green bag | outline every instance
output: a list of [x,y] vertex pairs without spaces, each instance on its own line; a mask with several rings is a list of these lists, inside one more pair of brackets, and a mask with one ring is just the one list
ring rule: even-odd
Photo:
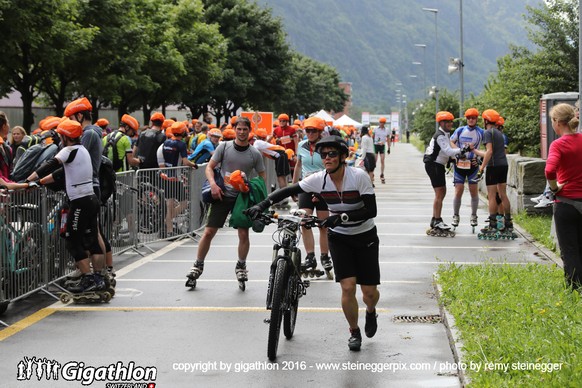
[[261,177],[255,177],[249,181],[250,191],[247,193],[240,193],[237,198],[229,222],[229,226],[235,228],[252,228],[253,222],[247,215],[243,214],[243,211],[264,200],[267,196],[267,192],[265,183]]

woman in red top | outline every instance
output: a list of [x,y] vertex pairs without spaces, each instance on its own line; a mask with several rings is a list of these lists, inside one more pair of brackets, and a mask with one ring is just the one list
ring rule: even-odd
[[579,122],[574,107],[568,104],[562,103],[553,107],[549,113],[552,120],[552,126],[559,138],[551,143],[545,170],[545,174],[551,191],[557,196],[554,207],[554,220],[562,259],[564,263],[564,271],[568,284],[582,292],[582,168],[582,134],[577,133]]

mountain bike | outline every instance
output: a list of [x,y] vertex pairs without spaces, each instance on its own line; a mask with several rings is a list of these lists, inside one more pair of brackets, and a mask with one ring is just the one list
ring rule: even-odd
[[272,361],[276,359],[278,345],[280,334],[281,322],[283,322],[283,330],[286,338],[291,339],[294,333],[298,309],[299,300],[305,293],[310,284],[309,280],[303,280],[300,273],[301,263],[301,252],[299,245],[301,234],[301,226],[309,228],[319,226],[322,221],[313,216],[308,216],[304,210],[296,210],[287,215],[278,215],[274,213],[263,213],[254,221],[266,224],[277,223],[277,229],[273,234],[273,253],[266,300],[266,308],[271,311],[270,318],[264,321],[269,324],[269,328],[267,352],[268,358]]

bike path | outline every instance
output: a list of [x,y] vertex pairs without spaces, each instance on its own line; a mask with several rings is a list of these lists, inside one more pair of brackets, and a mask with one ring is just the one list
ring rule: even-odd
[[[512,241],[479,241],[468,224],[469,194],[464,193],[460,225],[455,238],[428,237],[425,233],[432,209],[433,191],[425,174],[420,153],[409,144],[397,144],[387,156],[386,185],[376,180],[378,211],[376,222],[380,239],[381,297],[378,305],[379,331],[373,339],[364,338],[361,352],[350,352],[347,347],[348,329],[340,307],[340,287],[335,282],[322,279],[313,280],[306,296],[301,298],[294,338],[288,341],[281,335],[276,363],[269,363],[266,356],[268,326],[262,322],[270,313],[264,308],[274,226],[267,227],[263,233],[251,235],[251,250],[248,260],[249,280],[245,293],[239,290],[234,274],[237,240],[236,231],[229,228],[222,229],[214,240],[202,275],[195,290],[184,287],[186,273],[194,260],[197,244],[189,239],[158,246],[159,250],[118,270],[117,296],[109,303],[97,305],[63,305],[57,301],[22,323],[22,330],[16,331],[14,326],[0,332],[0,351],[3,361],[0,366],[0,380],[5,387],[76,387],[81,383],[33,377],[29,381],[17,381],[18,364],[24,357],[51,360],[64,365],[72,361],[83,362],[85,366],[106,366],[118,362],[158,368],[155,382],[157,387],[253,386],[257,387],[311,385],[327,386],[416,387],[459,387],[444,324],[440,323],[409,323],[405,318],[429,318],[440,314],[431,279],[438,265],[451,261],[471,265],[488,261],[513,263],[542,262],[535,247],[522,238]],[[444,201],[443,216],[448,223],[452,215],[452,184]],[[482,224],[487,216],[483,202],[478,215]],[[95,381],[91,386],[104,387],[109,381]],[[195,369],[192,373],[179,370],[188,366]],[[359,321],[363,328],[363,310]]]

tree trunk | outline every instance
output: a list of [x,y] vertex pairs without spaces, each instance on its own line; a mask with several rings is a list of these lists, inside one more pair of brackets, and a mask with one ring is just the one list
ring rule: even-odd
[[[23,105],[23,119],[22,126],[29,134],[31,130],[31,126],[35,123],[35,119],[34,115],[32,111],[32,105],[34,98],[34,92],[27,85],[20,90],[18,90],[21,94],[21,98]],[[40,120],[41,118],[37,118]]]

